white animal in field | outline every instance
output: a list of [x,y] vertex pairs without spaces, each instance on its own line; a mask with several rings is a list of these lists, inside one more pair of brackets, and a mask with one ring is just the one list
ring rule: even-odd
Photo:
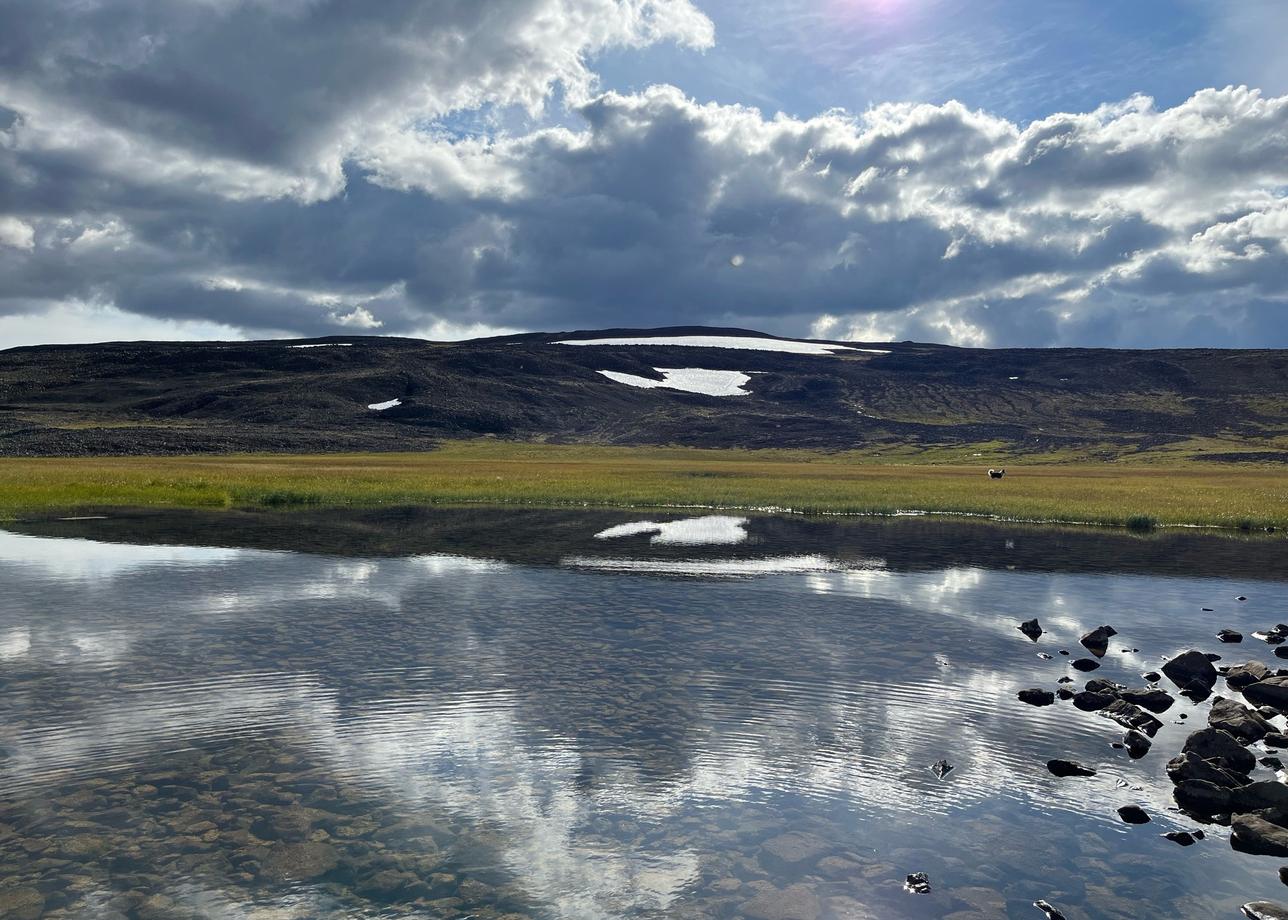
[[1005,469],[994,469],[990,468],[987,472],[990,479],[1001,479],[1005,474]]

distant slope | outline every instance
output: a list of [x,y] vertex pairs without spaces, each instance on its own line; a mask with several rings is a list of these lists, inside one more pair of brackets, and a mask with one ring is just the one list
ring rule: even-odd
[[[882,351],[839,350],[829,355],[673,346],[567,346],[557,340],[684,335],[770,337],[743,330],[686,327],[657,330],[620,329],[520,335],[455,343],[359,336],[286,342],[136,343],[18,348],[0,352],[0,456],[428,449],[436,440],[477,436],[606,444],[678,444],[707,447],[859,449],[897,455],[947,446],[986,445],[1020,454],[1066,452],[1109,458],[1146,450],[1274,461],[1288,458],[1288,352],[1268,350],[965,349],[910,343],[833,343]],[[661,381],[657,368],[694,368],[746,374],[746,396],[712,396],[619,383],[600,371]],[[366,406],[397,399],[401,404],[380,412]]]

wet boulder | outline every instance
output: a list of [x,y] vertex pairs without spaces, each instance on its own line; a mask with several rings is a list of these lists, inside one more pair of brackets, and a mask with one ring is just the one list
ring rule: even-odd
[[1023,622],[1017,627],[1022,633],[1035,642],[1044,633],[1039,623],[1038,619],[1034,618]]
[[1202,780],[1185,780],[1177,785],[1174,790],[1174,798],[1180,808],[1193,815],[1207,817],[1229,813],[1231,808],[1231,790]]
[[1128,805],[1117,809],[1120,818],[1124,823],[1136,825],[1148,823],[1152,820],[1150,817],[1140,806]]
[[1216,638],[1223,643],[1242,643],[1243,637],[1240,632],[1230,629],[1220,629],[1216,635]]
[[1233,700],[1217,697],[1212,703],[1208,718],[1209,726],[1222,730],[1247,743],[1257,742],[1276,728],[1258,713]]
[[1279,710],[1288,710],[1288,677],[1271,676],[1246,686],[1242,691],[1245,698],[1255,705],[1267,705]]
[[1134,688],[1122,690],[1119,694],[1119,698],[1154,713],[1162,713],[1171,708],[1175,701],[1173,697],[1164,690],[1157,688]]
[[1055,701],[1055,694],[1051,691],[1039,688],[1030,688],[1018,692],[1017,696],[1019,700],[1028,704],[1036,706],[1045,706],[1052,705]]
[[1100,663],[1094,659],[1082,658],[1072,661],[1072,667],[1081,672],[1088,672],[1096,670],[1100,667]]
[[1198,838],[1192,833],[1187,831],[1175,831],[1162,834],[1164,838],[1176,843],[1183,847],[1192,846]]
[[1262,811],[1233,815],[1231,822],[1231,847],[1245,853],[1278,857],[1288,857],[1288,828],[1281,823],[1286,817],[1283,812],[1276,809],[1267,809]]
[[1033,902],[1033,906],[1042,911],[1046,920],[1067,920],[1066,915],[1047,901],[1039,899]]
[[1197,650],[1190,650],[1167,661],[1162,667],[1163,672],[1176,686],[1186,689],[1196,685],[1211,689],[1215,684],[1217,677],[1216,669],[1206,655]]
[[1143,733],[1133,730],[1126,732],[1123,743],[1131,759],[1139,759],[1145,756],[1150,750],[1152,746],[1152,742]]
[[1111,704],[1099,711],[1101,715],[1114,721],[1126,728],[1139,731],[1152,738],[1163,725],[1160,721],[1139,707],[1124,700],[1114,700]]
[[1183,746],[1183,752],[1193,752],[1206,761],[1219,761],[1222,766],[1240,773],[1248,774],[1255,768],[1256,762],[1255,756],[1241,745],[1235,737],[1220,729],[1210,727],[1192,733],[1186,740]]
[[1237,811],[1253,812],[1268,809],[1288,809],[1288,785],[1277,781],[1260,781],[1241,786],[1233,790],[1231,794],[1232,808]]
[[1262,740],[1265,745],[1270,748],[1288,748],[1288,734],[1275,731],[1266,735]]
[[1082,691],[1072,695],[1073,705],[1080,710],[1089,712],[1102,710],[1115,702],[1116,698],[1112,694]]
[[1256,661],[1249,661],[1242,665],[1232,666],[1225,670],[1224,676],[1227,686],[1234,690],[1241,690],[1252,684],[1266,679],[1272,674],[1265,665]]
[[1188,780],[1197,780],[1232,789],[1246,784],[1248,776],[1226,769],[1219,761],[1206,761],[1192,750],[1181,754],[1169,761],[1166,768],[1169,777],[1175,785]]
[[1097,657],[1103,657],[1107,652],[1109,639],[1118,633],[1112,626],[1104,625],[1089,632],[1080,639],[1081,644]]

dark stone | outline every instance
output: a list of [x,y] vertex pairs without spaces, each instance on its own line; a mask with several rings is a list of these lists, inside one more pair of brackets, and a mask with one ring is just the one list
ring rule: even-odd
[[1067,688],[1061,687],[1056,692],[1057,697],[1061,700],[1069,700],[1075,698],[1075,693]]
[[1096,771],[1077,762],[1058,759],[1048,760],[1047,767],[1049,772],[1058,777],[1086,777],[1096,775]]
[[1093,659],[1081,658],[1073,661],[1071,666],[1078,670],[1084,672],[1094,671],[1100,667],[1100,663]]
[[1150,750],[1152,746],[1152,742],[1142,733],[1131,729],[1124,737],[1124,744],[1131,759],[1139,759],[1145,756]]
[[1039,623],[1038,619],[1034,618],[1020,624],[1017,628],[1028,637],[1035,642],[1044,633]]
[[1236,850],[1249,854],[1282,857],[1288,856],[1288,828],[1279,823],[1284,817],[1283,813],[1273,809],[1263,811],[1233,815],[1231,823],[1231,846]]
[[1100,693],[1112,695],[1116,695],[1121,691],[1126,689],[1124,686],[1105,678],[1093,678],[1087,681],[1084,688],[1088,691],[1095,693]]
[[1112,627],[1105,625],[1097,628],[1084,635],[1080,640],[1081,644],[1098,657],[1103,657],[1107,651],[1109,638],[1117,634]]
[[1288,658],[1288,646],[1281,646],[1274,649],[1274,653],[1276,657],[1283,658]]
[[1072,695],[1073,705],[1083,711],[1098,711],[1104,709],[1115,701],[1115,697],[1109,694],[1084,691]]
[[912,893],[922,894],[931,892],[931,886],[927,874],[923,872],[918,872],[907,875],[904,886],[905,891]]
[[1193,752],[1206,761],[1217,760],[1228,768],[1240,773],[1250,773],[1255,767],[1255,756],[1239,744],[1236,738],[1223,730],[1210,727],[1193,733],[1185,740],[1183,752]]
[[1250,661],[1242,665],[1231,666],[1223,673],[1227,686],[1235,690],[1240,690],[1252,684],[1265,679],[1270,676],[1270,670],[1263,664],[1256,661]]
[[1066,675],[1058,678],[1057,683],[1066,684],[1075,682],[1074,678],[1070,677]]
[[1125,823],[1138,825],[1151,822],[1150,816],[1140,807],[1133,805],[1121,806],[1117,811],[1121,819]]
[[1275,731],[1275,727],[1258,713],[1233,700],[1217,697],[1212,703],[1208,718],[1209,726],[1225,731],[1246,743],[1258,741],[1271,732]]
[[1278,873],[1281,883],[1288,885],[1288,866],[1279,868]]
[[1161,835],[1165,838],[1185,847],[1193,845],[1196,841],[1194,835],[1186,831],[1174,831]]
[[1194,815],[1206,817],[1229,813],[1231,806],[1231,790],[1200,780],[1185,780],[1177,785],[1174,791],[1174,797],[1178,805],[1184,810]]
[[1260,781],[1238,787],[1231,792],[1232,808],[1237,811],[1258,811],[1266,809],[1288,809],[1288,785],[1275,781]]
[[1116,700],[1100,711],[1101,715],[1114,721],[1126,728],[1142,732],[1152,738],[1163,725],[1160,721],[1139,707],[1124,700]]
[[1190,650],[1164,663],[1162,670],[1164,674],[1179,687],[1186,688],[1196,684],[1210,688],[1215,685],[1217,673],[1210,660],[1202,653],[1196,650]]
[[1162,674],[1156,671],[1150,671],[1142,675],[1142,678],[1148,682],[1153,683],[1162,679]]
[[1229,629],[1222,629],[1215,635],[1222,643],[1241,643],[1243,639],[1243,635],[1236,631]]
[[1267,734],[1262,740],[1267,747],[1274,748],[1288,748],[1288,734],[1276,731]]
[[1247,686],[1242,691],[1245,698],[1256,705],[1268,705],[1280,710],[1288,709],[1288,677],[1272,676]]
[[1280,758],[1273,756],[1260,757],[1258,762],[1265,767],[1276,771],[1283,770],[1284,764]]
[[1052,705],[1055,701],[1055,695],[1053,692],[1039,688],[1022,689],[1017,695],[1019,700],[1028,704],[1036,706],[1045,706]]
[[1166,768],[1169,777],[1175,785],[1187,780],[1198,780],[1231,789],[1247,784],[1247,776],[1225,768],[1220,762],[1203,760],[1195,751],[1187,751],[1169,761]]
[[1120,699],[1141,707],[1154,713],[1162,713],[1171,708],[1175,701],[1173,697],[1165,691],[1159,688],[1124,689],[1119,695]]
[[1180,695],[1194,702],[1201,702],[1208,698],[1211,694],[1211,689],[1198,683],[1194,683],[1180,691]]

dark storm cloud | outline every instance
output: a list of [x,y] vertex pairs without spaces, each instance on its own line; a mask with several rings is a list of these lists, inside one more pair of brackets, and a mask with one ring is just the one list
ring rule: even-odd
[[[881,105],[859,116],[772,117],[738,106],[699,105],[671,87],[594,95],[586,57],[605,47],[671,41],[701,47],[711,42],[711,24],[686,0],[477,0],[359,4],[310,0],[115,0],[103,3],[42,1],[0,7],[0,346],[40,339],[40,323],[98,322],[112,335],[265,334],[352,331],[446,335],[473,331],[716,322],[854,338],[913,337],[977,344],[1248,342],[1251,336],[1288,346],[1288,325],[1279,318],[1288,296],[1288,102],[1241,89],[1207,90],[1169,110],[1140,99],[1021,125],[958,105]],[[569,105],[563,126],[508,132],[490,126],[488,113],[510,105],[536,111],[558,85]],[[454,112],[484,130],[462,135],[442,120]]]

